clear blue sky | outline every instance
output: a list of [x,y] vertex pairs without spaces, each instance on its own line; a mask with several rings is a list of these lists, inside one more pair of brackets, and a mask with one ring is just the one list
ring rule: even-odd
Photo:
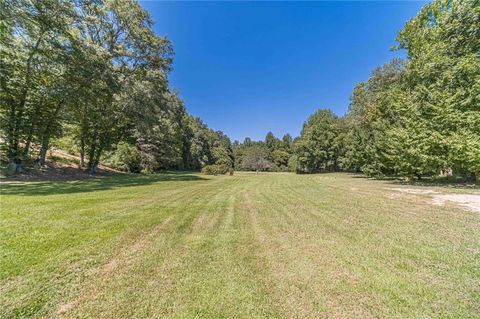
[[395,37],[407,20],[415,16],[424,3],[419,1],[397,2],[175,2],[141,1],[142,6],[148,10],[155,22],[154,28],[158,35],[165,35],[172,41],[175,53],[173,71],[170,75],[171,86],[179,90],[189,112],[199,117],[213,129],[225,132],[230,138],[242,141],[247,136],[255,140],[262,139],[269,130],[279,137],[286,133],[298,135],[305,120],[318,108],[329,108],[339,115],[343,115],[347,110],[351,93],[356,83],[367,79],[372,69],[387,62],[396,56],[404,57],[405,52],[393,52],[389,49],[396,44]]

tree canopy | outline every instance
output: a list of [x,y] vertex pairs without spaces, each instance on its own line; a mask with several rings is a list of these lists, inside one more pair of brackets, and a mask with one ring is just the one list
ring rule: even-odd
[[5,141],[3,149],[9,161],[15,164],[17,170],[21,170],[21,164],[34,155],[42,166],[53,139],[70,134],[81,160],[79,164],[94,173],[102,157],[115,157],[114,163],[118,163],[122,157],[110,155],[118,149],[121,154],[128,154],[126,144],[136,148],[139,154],[136,165],[118,165],[122,167],[133,167],[148,171],[163,169],[199,169],[203,165],[218,162],[231,167],[233,163],[230,141],[223,133],[210,130],[200,121],[188,115],[179,96],[169,88],[168,75],[171,68],[173,53],[172,45],[167,38],[155,35],[149,14],[134,0],[120,1],[8,0],[2,2],[1,47],[1,107],[2,135]]
[[155,34],[149,14],[134,0],[118,1],[4,0],[0,6],[0,108],[2,155],[19,171],[25,163],[34,160],[44,166],[48,149],[59,140],[66,139],[71,142],[70,150],[80,156],[80,167],[94,173],[101,160],[123,170],[149,172],[168,169],[199,170],[212,164],[221,171],[232,169],[263,171],[292,171],[308,173],[344,170],[362,172],[371,176],[396,175],[421,178],[448,170],[470,178],[478,178],[480,173],[480,6],[477,0],[437,0],[428,4],[398,33],[396,49],[406,50],[407,59],[395,59],[373,70],[370,78],[357,84],[352,92],[348,112],[340,117],[328,109],[321,109],[312,114],[304,124],[300,136],[294,139],[288,133],[279,139],[269,131],[262,142],[249,139],[233,142],[222,132],[212,130],[198,118],[189,114],[177,91],[171,89],[168,79],[173,59],[173,47],[169,39]]

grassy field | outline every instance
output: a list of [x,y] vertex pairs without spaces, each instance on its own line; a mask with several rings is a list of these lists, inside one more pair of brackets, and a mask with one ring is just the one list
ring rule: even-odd
[[[239,173],[234,176],[207,177],[195,174],[177,174],[150,176],[116,176],[72,182],[43,182],[2,184],[0,231],[0,318],[33,317],[56,318],[432,318],[480,318],[480,213],[465,210],[453,205],[433,206],[429,194],[406,194],[391,189],[406,186],[343,174],[301,175],[289,174],[256,174]],[[432,189],[443,192],[473,192],[470,190],[437,187]]]

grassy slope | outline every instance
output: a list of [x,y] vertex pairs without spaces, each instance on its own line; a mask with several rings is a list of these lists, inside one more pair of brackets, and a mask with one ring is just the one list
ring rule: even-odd
[[0,231],[0,318],[21,317],[91,317],[98,318],[185,317],[224,318],[288,317],[292,318],[425,317],[480,318],[480,214],[451,207],[431,206],[429,196],[398,193],[388,189],[391,184],[338,174],[300,176],[292,174],[241,174],[208,178],[192,174],[171,174],[155,176],[119,176],[73,182],[44,182],[2,185]]

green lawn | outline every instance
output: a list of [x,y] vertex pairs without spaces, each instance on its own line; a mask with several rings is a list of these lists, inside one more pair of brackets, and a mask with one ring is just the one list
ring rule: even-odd
[[[429,195],[400,193],[390,189],[401,186],[345,174],[300,175],[290,174],[257,174],[238,173],[234,176],[205,177],[199,174],[177,174],[150,176],[116,176],[72,182],[46,182],[2,184],[0,231],[0,318],[32,317],[131,318],[321,318],[480,318],[480,213],[464,210],[456,206],[432,206]],[[467,190],[436,187],[443,192],[469,192]]]

